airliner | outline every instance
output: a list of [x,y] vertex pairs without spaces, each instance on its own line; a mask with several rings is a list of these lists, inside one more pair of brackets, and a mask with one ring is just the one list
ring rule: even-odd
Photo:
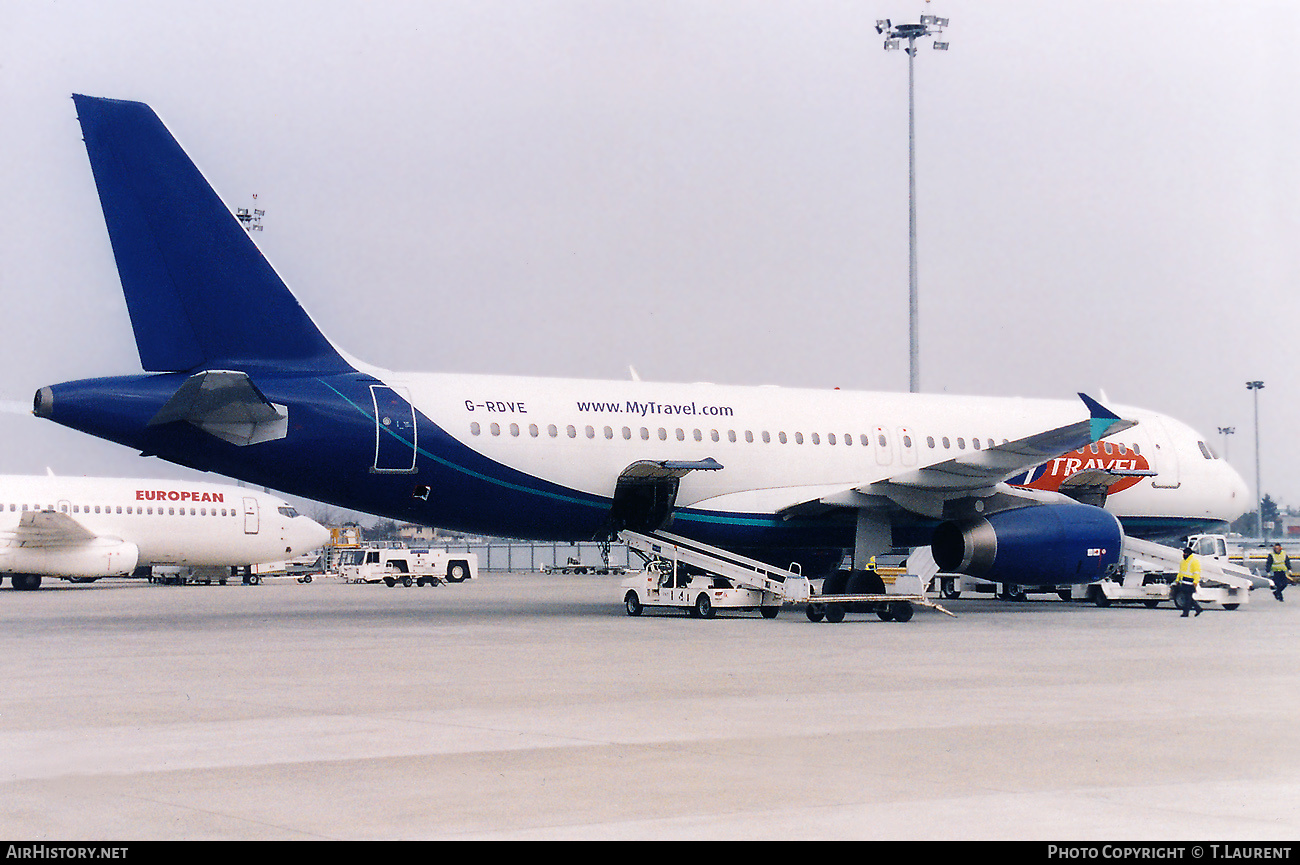
[[471,532],[544,540],[610,539],[621,530],[671,532],[781,566],[797,561],[806,574],[831,572],[849,554],[859,572],[871,556],[898,547],[929,547],[940,568],[1012,584],[1081,583],[1100,579],[1117,568],[1126,534],[1155,540],[1220,527],[1246,510],[1244,481],[1188,425],[1151,411],[1104,404],[1088,395],[1054,400],[644,382],[402,372],[378,368],[350,356],[323,335],[155,113],[144,103],[75,95],[74,99],[145,374],[85,379],[39,388],[34,414],[179,464],[389,518]]
[[140,568],[163,566],[214,569],[279,561],[321,547],[328,539],[328,531],[276,496],[240,487],[202,482],[51,476],[0,476],[0,578],[8,574],[15,590],[39,589],[43,575],[82,580],[131,575]]

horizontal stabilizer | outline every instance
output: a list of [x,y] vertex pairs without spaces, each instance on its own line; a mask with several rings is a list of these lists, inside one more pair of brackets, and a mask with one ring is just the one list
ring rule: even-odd
[[271,403],[257,388],[245,373],[234,371],[208,370],[189,377],[149,422],[150,426],[185,421],[222,440],[242,446],[283,438],[287,435],[288,414],[287,407]]

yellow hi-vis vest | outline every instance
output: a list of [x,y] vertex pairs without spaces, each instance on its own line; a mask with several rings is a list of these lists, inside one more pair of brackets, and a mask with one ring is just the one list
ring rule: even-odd
[[1186,557],[1182,560],[1176,580],[1178,582],[1190,582],[1194,585],[1199,585],[1201,573],[1201,567],[1198,557],[1194,554]]
[[1276,572],[1283,572],[1287,571],[1287,567],[1286,560],[1288,555],[1284,552],[1277,552],[1271,551],[1268,555],[1268,570]]

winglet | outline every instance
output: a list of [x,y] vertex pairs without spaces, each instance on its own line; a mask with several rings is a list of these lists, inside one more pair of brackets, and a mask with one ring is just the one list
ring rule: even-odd
[[[1094,399],[1079,391],[1078,395],[1090,412],[1090,434],[1092,441],[1096,442],[1114,430],[1115,423],[1122,420],[1119,416]],[[1132,422],[1126,425],[1133,426]]]

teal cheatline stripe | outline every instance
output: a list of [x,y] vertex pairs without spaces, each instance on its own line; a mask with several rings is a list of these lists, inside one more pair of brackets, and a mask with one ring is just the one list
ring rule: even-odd
[[[441,465],[473,478],[515,491],[526,493],[557,501],[600,509],[607,507],[604,503],[538,489],[534,487],[514,483],[478,472],[419,447],[390,430],[385,430],[409,447],[413,447],[418,454]],[[320,383],[333,392],[371,422],[375,422],[374,415],[325,381],[318,379]]]

